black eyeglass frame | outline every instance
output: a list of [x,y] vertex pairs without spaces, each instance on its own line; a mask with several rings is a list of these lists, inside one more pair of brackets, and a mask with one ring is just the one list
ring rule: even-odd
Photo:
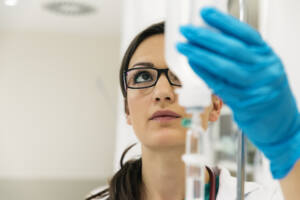
[[[164,69],[160,69],[152,67],[137,67],[139,68],[135,68],[127,69],[123,74],[123,78],[125,85],[125,90],[127,90],[127,88],[134,89],[143,89],[152,87],[156,85],[162,73],[165,73],[165,75],[170,85],[175,86],[181,87],[182,86],[180,83],[180,85],[172,83],[170,79],[169,78],[168,72],[169,70],[168,68]],[[127,83],[127,73],[132,70],[136,70],[137,69],[153,69],[157,71],[157,76],[156,80],[152,85],[144,87],[137,87],[139,88],[133,87],[129,87]]]

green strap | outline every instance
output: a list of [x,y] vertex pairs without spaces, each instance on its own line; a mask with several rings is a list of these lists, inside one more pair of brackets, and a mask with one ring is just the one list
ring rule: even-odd
[[[205,185],[205,200],[209,200],[210,187],[210,183],[206,184]],[[219,186],[219,176],[216,176],[216,197],[217,195],[217,194]]]

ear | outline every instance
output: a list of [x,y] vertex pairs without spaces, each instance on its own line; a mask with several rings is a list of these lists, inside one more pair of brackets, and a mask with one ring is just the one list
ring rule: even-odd
[[210,112],[209,117],[209,121],[213,122],[217,121],[220,115],[222,106],[223,106],[223,101],[218,97],[214,95],[212,97],[212,110]]

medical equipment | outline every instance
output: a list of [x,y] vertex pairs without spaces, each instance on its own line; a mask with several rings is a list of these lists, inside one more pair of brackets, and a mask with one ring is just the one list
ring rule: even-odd
[[197,111],[194,107],[191,111],[193,115],[192,116],[191,124],[186,137],[186,152],[182,158],[185,163],[186,167],[186,199],[199,200],[204,199],[205,177],[205,164],[207,164],[207,160],[204,155],[207,155],[205,146],[206,142],[205,141],[207,134],[203,129],[201,125],[201,121],[198,114],[202,111],[200,109]]
[[191,123],[186,138],[186,152],[183,157],[186,167],[186,194],[185,198],[191,200],[204,200],[205,174],[205,164],[209,164],[206,158],[206,153],[207,147],[205,147],[208,139],[208,135],[202,127],[200,115],[204,110],[204,108],[210,105],[211,101],[211,91],[206,85],[193,71],[189,66],[189,64],[186,58],[178,53],[174,45],[179,41],[183,41],[183,37],[179,34],[179,27],[182,25],[189,24],[205,26],[205,24],[199,16],[199,12],[203,6],[215,6],[226,12],[227,8],[227,0],[169,0],[168,4],[166,25],[165,42],[166,49],[165,53],[168,66],[179,78],[182,83],[182,87],[177,90],[179,100],[179,104],[185,107],[187,112],[192,114]]
[[[237,164],[237,200],[244,200],[244,192],[245,174],[245,167],[247,152],[246,154],[247,150],[246,145],[247,139],[244,133],[240,130],[238,134],[238,145]],[[246,17],[245,0],[239,0],[240,10],[240,21],[244,22]]]
[[245,168],[247,152],[246,143],[247,139],[244,133],[241,132],[243,131],[239,131],[238,136],[238,144],[237,163],[237,200],[244,200],[244,194],[245,172]]

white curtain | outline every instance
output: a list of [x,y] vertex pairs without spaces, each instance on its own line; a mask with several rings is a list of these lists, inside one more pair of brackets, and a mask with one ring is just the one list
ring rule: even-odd
[[300,102],[300,92],[299,88],[300,84],[299,73],[300,75],[299,58],[299,53],[300,41],[299,37],[300,33],[300,28],[299,24],[300,16],[300,0],[291,0],[287,1],[277,0],[261,0],[261,30],[264,36],[274,49],[281,58],[285,66],[286,71],[288,75],[290,84],[297,100],[298,106]]

